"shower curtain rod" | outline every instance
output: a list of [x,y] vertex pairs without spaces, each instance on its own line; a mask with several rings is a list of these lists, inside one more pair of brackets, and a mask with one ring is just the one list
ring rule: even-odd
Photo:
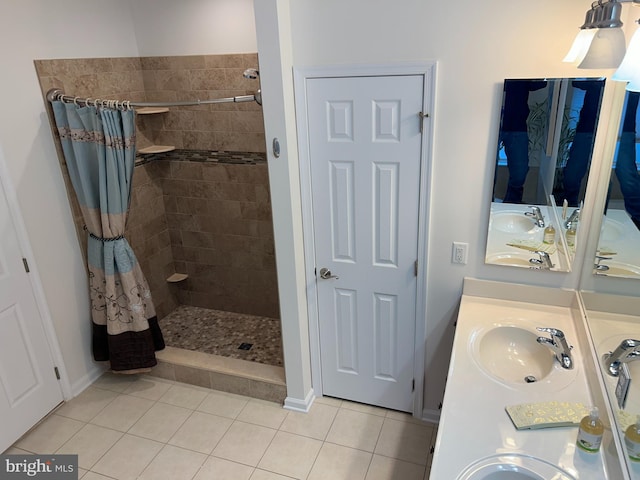
[[82,98],[66,95],[62,89],[56,88],[52,88],[47,93],[46,98],[50,103],[57,100],[70,103],[108,107],[113,106],[117,108],[150,107],[164,107],[187,106],[192,106],[223,103],[242,103],[255,101],[258,105],[262,105],[262,98],[260,89],[254,95],[247,95],[205,100],[198,100],[174,102],[147,102],[119,101],[103,99]]

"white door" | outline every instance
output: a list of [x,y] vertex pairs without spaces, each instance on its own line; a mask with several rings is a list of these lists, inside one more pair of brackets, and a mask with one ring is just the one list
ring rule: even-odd
[[63,401],[62,392],[54,371],[54,364],[40,315],[29,278],[25,268],[16,229],[11,216],[5,192],[0,181],[0,426],[0,452],[6,450],[10,445],[54,408]]
[[421,155],[420,113],[423,108],[423,75],[317,78],[307,80],[307,103],[318,305],[318,313],[323,394],[404,411],[411,411],[413,402],[414,343],[417,277],[415,271],[418,243],[418,219]]

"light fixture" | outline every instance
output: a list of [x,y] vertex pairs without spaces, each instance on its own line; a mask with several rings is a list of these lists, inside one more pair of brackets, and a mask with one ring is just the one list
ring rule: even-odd
[[590,10],[586,14],[585,21],[569,52],[563,61],[576,65],[582,69],[593,69],[616,68],[624,57],[626,44],[624,34],[621,28],[623,24],[620,19],[622,8],[621,3],[632,1],[636,2],[640,0],[599,0],[592,3]]
[[[613,80],[620,81],[625,81],[629,82],[627,89],[628,90],[637,92],[640,91],[640,28],[633,35],[628,47],[627,52],[621,64],[612,77]],[[640,23],[640,21],[636,21],[636,23]]]

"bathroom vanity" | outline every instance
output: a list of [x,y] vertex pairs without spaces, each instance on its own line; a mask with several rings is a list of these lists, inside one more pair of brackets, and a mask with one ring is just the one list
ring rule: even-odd
[[[596,480],[624,478],[615,452],[617,439],[613,437],[609,419],[612,411],[602,392],[601,380],[581,308],[581,300],[575,291],[465,279],[431,475],[431,479],[472,480],[503,478],[515,479]],[[599,453],[588,453],[576,447],[577,426],[569,426],[517,430],[505,409],[513,405],[550,403],[554,408],[569,409],[575,404],[583,404],[586,409],[593,405],[599,408],[606,432]],[[549,332],[539,331],[539,327],[561,330],[570,347],[571,365],[561,366],[557,353],[537,338],[550,336]],[[586,412],[575,410],[580,419]]]

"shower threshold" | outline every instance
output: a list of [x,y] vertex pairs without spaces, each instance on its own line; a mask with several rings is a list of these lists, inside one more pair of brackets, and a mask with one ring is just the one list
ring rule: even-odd
[[283,403],[286,396],[286,389],[284,367],[270,365],[249,361],[167,346],[164,350],[155,353],[159,364],[151,370],[150,375],[203,387],[275,402]]

